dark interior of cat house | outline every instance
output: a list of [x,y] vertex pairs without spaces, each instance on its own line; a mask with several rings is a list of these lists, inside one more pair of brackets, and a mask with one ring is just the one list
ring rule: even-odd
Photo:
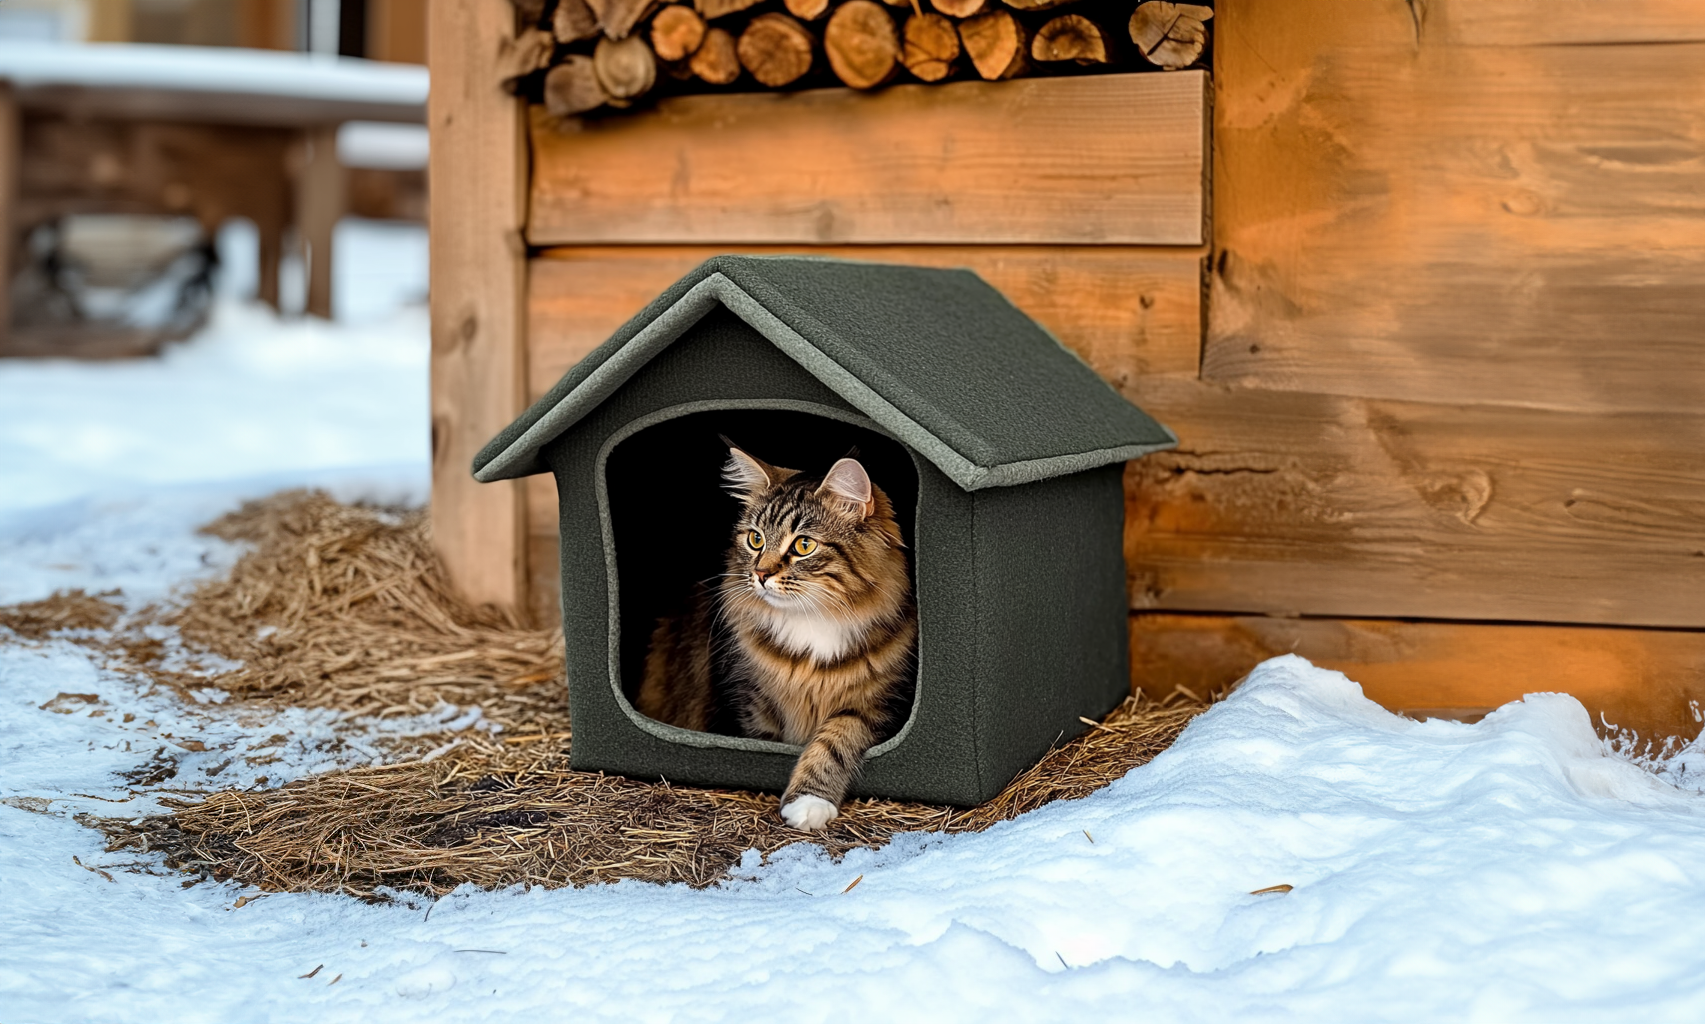
[[632,702],[641,681],[651,633],[659,618],[685,610],[698,583],[716,584],[722,574],[740,504],[722,485],[721,470],[729,455],[723,436],[768,464],[820,476],[838,459],[856,454],[875,484],[888,495],[909,551],[914,548],[918,480],[911,454],[899,443],[875,430],[822,416],[789,410],[732,409],[691,413],[645,427],[612,448],[603,470],[615,556],[615,575],[620,611],[620,661],[623,692]]

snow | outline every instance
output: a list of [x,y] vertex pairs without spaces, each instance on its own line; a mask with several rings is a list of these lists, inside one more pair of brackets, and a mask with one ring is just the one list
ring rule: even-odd
[[342,166],[400,170],[424,170],[428,164],[429,132],[424,125],[361,121],[352,121],[339,125],[336,142],[339,162]]
[[161,89],[222,94],[237,93],[320,100],[424,107],[429,87],[426,67],[278,51],[220,47],[194,47],[142,44],[61,43],[0,39],[0,77],[25,90],[49,86]]
[[[1699,1020],[1705,1007],[1705,795],[1674,785],[1696,748],[1649,771],[1609,753],[1573,697],[1534,694],[1473,724],[1400,719],[1366,700],[1355,682],[1291,656],[1269,661],[1155,761],[1082,801],[1054,804],[978,835],[911,835],[835,863],[805,844],[743,863],[734,880],[706,891],[629,882],[580,890],[458,891],[435,902],[406,894],[378,906],[334,895],[268,895],[212,882],[188,888],[151,858],[102,853],[102,837],[74,820],[82,812],[141,815],[157,808],[155,788],[135,796],[120,774],[147,767],[164,748],[179,785],[264,785],[383,756],[387,739],[432,730],[459,708],[407,721],[339,723],[324,711],[243,712],[209,689],[188,704],[108,667],[84,645],[0,637],[0,996],[9,1019],[97,1021],[524,1019],[633,1020]],[[228,298],[206,334],[152,362],[74,365],[0,363],[0,602],[39,597],[58,587],[123,588],[132,607],[227,565],[237,552],[193,528],[244,498],[315,480],[354,495],[421,501],[426,476],[425,323],[410,309],[360,325],[280,321]],[[274,763],[251,767],[239,756],[283,733]]]

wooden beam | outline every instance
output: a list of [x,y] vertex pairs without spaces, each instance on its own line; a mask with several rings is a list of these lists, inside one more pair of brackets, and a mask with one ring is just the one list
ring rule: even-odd
[[1600,45],[1615,43],[1672,43],[1705,41],[1705,6],[1694,0],[1625,0],[1611,5],[1597,0],[1547,0],[1539,9],[1529,0],[1432,0],[1425,5],[1421,28],[1423,42],[1437,41],[1462,46]]
[[1118,387],[1144,375],[1196,375],[1200,357],[1202,248],[1126,247],[907,246],[769,247],[615,246],[547,249],[531,262],[528,311],[529,393],[534,399],[550,388],[571,366],[671,284],[707,258],[724,252],[785,253],[972,269],[1046,327]]
[[473,454],[525,406],[524,322],[525,256],[521,235],[525,206],[526,154],[521,105],[498,87],[497,56],[513,28],[513,6],[506,0],[432,0],[428,37],[433,83],[428,109],[433,142],[430,163],[433,472],[432,522],[435,546],[455,584],[468,599],[523,612],[525,607],[526,531],[522,484],[516,482],[480,485],[470,476]]
[[301,143],[302,161],[296,184],[296,222],[306,269],[306,313],[330,320],[333,315],[333,257],[335,226],[345,211],[346,199],[345,170],[338,161],[336,147],[337,125],[321,125],[303,132]]
[[423,63],[427,60],[426,17],[420,0],[368,0],[369,58],[382,61],[409,63]]
[[1206,103],[1203,71],[899,86],[866,96],[842,90],[690,96],[663,100],[643,116],[561,122],[536,107],[532,123],[535,165],[528,239],[534,245],[613,243],[788,244],[869,243],[1005,243],[1197,245],[1203,241]]
[[1486,406],[1457,406],[1222,388],[1194,381],[1143,376],[1124,392],[1179,434],[1181,447],[1133,462],[1128,475],[1127,555],[1134,608],[1295,615],[1489,620],[1705,628],[1705,501],[1705,415],[1653,414],[1588,415]]
[[[1621,4],[1363,0],[1239,0],[1220,11],[1215,84],[1215,258],[1203,378],[1235,386],[1447,403],[1484,403],[1593,412],[1697,412],[1705,365],[1698,324],[1705,322],[1705,208],[1699,190],[1701,97],[1705,97],[1705,42],[1655,46],[1627,42],[1705,38],[1705,4],[1648,2]],[[1586,46],[1472,45],[1492,41],[1616,43]]]
[[1644,739],[1693,738],[1701,728],[1695,709],[1705,700],[1705,633],[1624,629],[1386,621],[1359,619],[1292,619],[1151,613],[1132,616],[1133,686],[1161,699],[1181,685],[1203,697],[1230,685],[1264,659],[1292,652],[1359,682],[1367,696],[1387,708],[1414,716],[1471,719],[1533,692],[1567,692],[1583,702],[1597,727],[1633,729]]

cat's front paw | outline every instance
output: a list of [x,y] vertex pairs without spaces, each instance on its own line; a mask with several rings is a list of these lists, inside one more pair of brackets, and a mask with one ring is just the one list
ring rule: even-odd
[[792,827],[807,831],[815,831],[825,827],[827,823],[838,815],[838,806],[817,796],[806,794],[797,797],[783,806],[780,812],[786,823]]

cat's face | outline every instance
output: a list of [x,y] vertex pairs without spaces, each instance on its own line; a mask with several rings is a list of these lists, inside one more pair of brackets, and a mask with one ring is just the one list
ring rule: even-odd
[[856,459],[842,459],[821,480],[803,477],[796,471],[769,466],[734,448],[724,471],[726,486],[742,500],[742,513],[737,521],[723,586],[737,593],[744,592],[774,608],[833,615],[860,602],[879,573],[872,572],[872,560],[898,557],[899,535],[887,503]]

